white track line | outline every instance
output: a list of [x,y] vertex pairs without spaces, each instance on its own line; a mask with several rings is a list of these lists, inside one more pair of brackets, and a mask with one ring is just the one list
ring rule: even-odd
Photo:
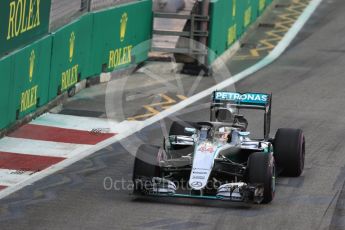
[[19,183],[29,178],[34,172],[28,171],[21,171],[5,169],[0,169],[0,185],[7,186],[14,186]]
[[98,118],[85,117],[79,116],[75,116],[59,114],[46,113],[33,121],[30,124],[49,126],[68,129],[72,129],[84,131],[90,131],[94,129],[108,129],[118,124],[118,122],[112,121],[106,120],[108,119]]
[[92,146],[90,145],[75,144],[56,142],[44,141],[27,139],[19,138],[5,137],[0,140],[0,151],[5,152],[23,154],[43,156],[56,157],[70,158],[75,156],[76,150],[80,151],[80,149],[86,150]]
[[175,105],[147,120],[143,122],[127,122],[129,121],[122,122],[117,126],[111,128],[118,130],[119,134],[100,143],[81,153],[74,158],[68,159],[50,167],[36,174],[24,181],[14,186],[5,189],[0,192],[0,199],[5,197],[14,192],[62,169],[92,154],[97,151],[102,149],[131,135],[138,131],[172,114],[177,112],[207,96],[208,96],[216,89],[221,89],[233,84],[247,77],[268,65],[277,59],[285,50],[293,40],[322,1],[323,0],[312,0],[299,18],[280,42],[270,54],[262,60],[253,66],[236,75],[229,79],[222,82],[217,85],[199,93]]

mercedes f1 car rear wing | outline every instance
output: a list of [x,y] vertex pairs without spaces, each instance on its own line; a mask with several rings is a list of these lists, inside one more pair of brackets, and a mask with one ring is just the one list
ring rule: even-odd
[[272,94],[256,93],[252,92],[246,93],[242,93],[223,91],[214,91],[212,95],[211,110],[210,117],[211,121],[216,121],[217,111],[221,109],[232,109],[236,108],[237,110],[242,109],[247,109],[264,110],[264,136],[265,140],[269,140],[271,118]]

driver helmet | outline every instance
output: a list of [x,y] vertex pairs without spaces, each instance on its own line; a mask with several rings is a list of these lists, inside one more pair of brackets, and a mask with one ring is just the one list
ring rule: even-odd
[[229,127],[220,127],[218,131],[216,135],[215,133],[215,137],[223,141],[228,141],[231,131],[231,128]]
[[199,139],[202,141],[206,140],[210,137],[210,133],[211,127],[205,126],[203,126],[200,131],[200,135]]

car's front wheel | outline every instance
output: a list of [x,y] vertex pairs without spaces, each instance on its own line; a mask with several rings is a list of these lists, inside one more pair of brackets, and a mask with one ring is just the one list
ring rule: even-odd
[[160,177],[161,174],[159,165],[160,149],[158,146],[143,144],[138,149],[135,158],[133,172],[134,193],[141,193],[142,190],[144,185],[142,183],[138,183],[143,179],[149,179],[153,177]]
[[248,180],[249,184],[258,185],[263,185],[264,191],[262,203],[269,203],[273,200],[275,193],[275,164],[273,155],[270,153],[259,152],[255,152],[250,155],[248,159],[247,167],[248,171]]

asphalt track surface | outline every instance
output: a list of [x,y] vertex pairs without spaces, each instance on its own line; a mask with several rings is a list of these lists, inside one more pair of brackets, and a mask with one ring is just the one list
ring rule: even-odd
[[[342,218],[345,191],[342,191],[345,175],[345,150],[343,142],[345,135],[344,87],[345,57],[344,45],[345,25],[345,2],[341,0],[329,1],[325,0],[286,52],[274,64],[235,85],[238,91],[260,91],[273,92],[272,135],[278,127],[303,128],[307,141],[306,169],[300,178],[282,178],[278,180],[277,193],[274,201],[267,205],[245,205],[192,200],[170,200],[134,199],[126,189],[104,189],[104,179],[109,177],[114,181],[130,180],[133,166],[133,156],[128,152],[136,148],[140,140],[146,143],[159,144],[166,130],[163,126],[169,126],[170,118],[152,125],[124,140],[100,151],[95,154],[0,201],[0,229],[7,229],[164,229],[328,229],[345,229],[345,223]],[[176,114],[171,119],[204,120],[208,118],[207,98]],[[259,128],[258,122],[254,122],[249,128],[253,129]],[[116,186],[121,187],[121,183]]]

